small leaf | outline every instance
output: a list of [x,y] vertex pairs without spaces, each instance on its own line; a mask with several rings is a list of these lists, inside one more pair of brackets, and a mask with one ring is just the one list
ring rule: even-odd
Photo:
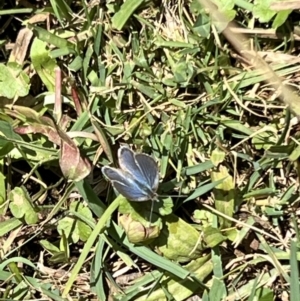
[[[205,14],[202,14],[197,17],[196,21],[193,26],[193,30],[202,37],[204,38],[208,38],[210,33],[211,23],[211,21],[209,17]],[[196,0],[197,3],[200,1]]]
[[26,96],[29,91],[29,77],[21,68],[17,63],[8,63],[7,66],[0,64],[0,95],[10,99],[16,99],[21,96]]
[[44,239],[40,240],[39,242],[42,246],[44,248],[51,254],[53,255],[57,253],[61,252],[59,248],[53,244],[46,240],[42,240]]
[[16,187],[9,193],[9,198],[11,202],[9,206],[12,213],[15,217],[20,219],[24,217],[26,223],[29,224],[34,224],[38,222],[38,216],[34,209],[33,205],[27,191],[26,191],[25,187]]
[[148,227],[144,226],[141,222],[136,221],[132,219],[131,215],[122,215],[119,220],[126,233],[127,236],[130,242],[137,244],[138,243],[143,243],[144,244],[159,236],[160,230],[158,226],[152,226]]
[[160,202],[164,205],[159,208],[159,212],[160,216],[166,216],[172,213],[174,205],[171,197],[166,197],[162,199],[160,199]]
[[224,161],[226,155],[224,151],[222,151],[218,148],[217,148],[212,151],[211,158],[210,158],[212,163],[215,165],[213,166],[217,166]]
[[226,289],[224,281],[215,277],[213,279],[212,285],[209,292],[209,300],[220,301],[226,299]]
[[[232,218],[234,206],[234,184],[232,176],[228,172],[227,168],[221,165],[218,172],[212,172],[211,177],[212,181],[217,181],[221,179],[225,179],[221,183],[214,188],[215,201],[216,209],[228,216]],[[221,228],[226,228],[231,226],[231,221],[220,217],[219,217]]]
[[263,0],[265,1],[260,0],[256,0],[255,3],[253,10],[253,15],[254,13],[255,18],[258,18],[260,22],[264,23],[268,22],[275,16],[276,12],[270,9],[270,6],[273,1],[274,3],[274,0]]
[[206,247],[204,240],[201,237],[198,231],[192,226],[176,216],[172,214],[164,217],[164,226],[160,233],[159,237],[153,242],[158,249],[166,258],[180,262],[183,262],[198,258],[201,256],[202,252]]
[[236,12],[234,9],[235,3],[235,1],[233,0],[214,0],[215,3],[218,7],[221,13],[222,12],[225,16],[227,21],[231,21],[235,18]]
[[[58,222],[58,226],[57,229],[60,234],[65,236],[68,240],[74,242],[72,243],[77,243],[79,239],[83,241],[86,241],[90,235],[92,231],[90,227],[84,222],[75,216],[71,217],[66,217],[62,219]],[[75,212],[81,215],[88,220],[92,220],[93,218],[92,214],[89,208],[84,206],[81,202],[72,202],[70,206],[70,212]]]
[[77,218],[65,217],[58,222],[57,230],[61,236],[64,233],[68,240],[74,243],[77,243],[79,239],[79,234],[77,230]]
[[92,232],[91,228],[85,223],[81,221],[78,221],[77,228],[78,226],[78,231],[80,240],[84,241],[88,241],[87,240],[91,234]]
[[[85,218],[90,221],[93,220],[92,212],[91,211],[88,207],[84,206],[81,202],[73,202],[70,207],[70,212],[75,211],[77,212]],[[86,241],[92,232],[91,227],[84,222],[80,220],[79,219],[77,225],[79,237],[82,241]]]
[[197,219],[197,222],[202,224],[204,227],[212,224],[214,219],[214,214],[206,210],[202,210],[196,209],[194,212],[193,216],[196,221]]
[[88,176],[91,170],[91,165],[87,158],[82,157],[78,148],[71,138],[63,132],[59,130],[59,134],[61,138],[61,148],[59,162],[63,175],[70,180],[79,181],[83,179]]
[[58,264],[56,263],[68,262],[68,257],[66,256],[66,252],[62,251],[59,252],[54,254],[49,260],[50,262],[54,263]]
[[192,0],[191,4],[190,5],[190,10],[191,10],[193,14],[197,15],[201,13],[200,12],[204,11],[203,7],[202,6],[200,1],[198,0]]
[[285,22],[289,16],[292,11],[293,10],[286,10],[278,12],[272,24],[272,28],[276,29],[285,23]]
[[47,47],[47,43],[40,40],[41,39],[35,38],[32,44],[30,54],[33,66],[35,70],[38,74],[45,85],[49,91],[53,92],[54,91],[55,81],[55,68],[57,67],[56,60],[51,58],[49,49]]
[[205,242],[208,247],[212,248],[218,245],[227,239],[225,236],[223,236],[220,230],[212,227],[210,226],[203,228],[203,238]]
[[252,138],[252,142],[256,149],[261,150],[259,149],[263,149],[267,150],[276,143],[276,137],[273,131],[266,131],[266,132],[262,132],[256,135]]

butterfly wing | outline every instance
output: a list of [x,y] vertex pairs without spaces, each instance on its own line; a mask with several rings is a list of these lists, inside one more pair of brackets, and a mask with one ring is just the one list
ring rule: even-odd
[[135,159],[135,155],[133,151],[129,148],[125,146],[123,146],[119,148],[118,153],[119,164],[121,169],[129,173],[138,181],[151,188],[152,187],[148,185],[148,182],[145,182],[145,176],[143,172],[140,168]]
[[159,182],[159,176],[157,164],[153,158],[148,155],[144,154],[140,153],[142,154],[135,154],[135,160],[137,163],[144,176],[147,181],[148,185],[154,192],[157,190]]
[[144,185],[153,192],[157,190],[158,185],[159,181],[159,176],[158,172],[157,165],[154,159],[148,155],[144,154],[135,154],[129,147],[124,146],[119,149],[118,154],[119,160],[119,164],[122,170],[124,170],[131,174],[137,181]]
[[107,166],[103,166],[105,167],[102,167],[102,172],[111,182],[114,188],[121,194],[128,199],[132,201],[146,201],[150,199],[149,195],[143,190],[141,188],[137,182],[134,179],[131,174],[128,173],[119,169],[112,168]]

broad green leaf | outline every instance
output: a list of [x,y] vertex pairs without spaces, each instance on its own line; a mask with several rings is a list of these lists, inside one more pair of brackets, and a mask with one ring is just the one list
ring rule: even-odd
[[29,224],[34,224],[38,222],[38,216],[36,211],[33,205],[30,197],[25,187],[15,187],[9,194],[9,198],[11,202],[10,201],[9,207],[12,213],[15,217],[20,219],[24,218],[26,223]]
[[213,166],[217,166],[224,161],[226,155],[224,151],[222,151],[218,148],[217,148],[213,150],[210,158],[212,163],[215,165]]
[[193,14],[197,15],[200,14],[201,11],[204,10],[202,4],[201,6],[201,2],[198,0],[192,0],[191,4],[190,5],[190,9],[193,13]]
[[[274,299],[274,290],[267,287],[262,287],[260,288],[255,290],[256,299],[257,298],[259,298],[258,301],[273,301]],[[253,300],[255,300],[254,297]]]
[[256,0],[254,4],[253,13],[254,17],[259,19],[259,21],[263,23],[268,22],[275,16],[276,12],[270,9],[270,5],[275,1],[273,0]]
[[163,229],[161,231],[159,236],[153,243],[158,249],[164,257],[179,262],[185,262],[190,260],[195,259],[202,255],[202,251],[206,248],[205,242],[200,237],[200,233],[193,227],[187,223],[173,214],[167,216],[163,219],[164,223]]
[[[226,215],[230,217],[233,215],[235,190],[234,185],[233,179],[231,175],[229,175],[227,168],[224,166],[220,166],[219,172],[212,172],[211,177],[212,181],[218,181],[224,179],[223,181],[214,188],[215,202],[216,209]],[[231,226],[231,221],[220,217],[220,229],[226,228]]]
[[63,236],[63,232],[66,237],[67,237],[69,241],[73,243],[77,243],[79,240],[79,235],[77,225],[77,219],[69,217],[65,217],[58,222],[57,230],[61,236],[62,234]]
[[[211,22],[209,16],[203,13],[198,16],[196,21],[194,24],[193,28],[194,32],[200,35],[201,37],[208,38],[210,34]],[[194,0],[193,2],[199,2],[198,0]]]
[[5,65],[1,63],[0,66],[0,96],[6,97],[10,99],[16,99],[21,96],[26,96],[29,91],[29,77],[21,68],[17,63],[9,63]]
[[208,226],[203,228],[203,239],[205,242],[206,246],[212,248],[218,245],[227,239],[225,236],[223,236],[220,230],[212,227],[210,226]]
[[132,243],[138,244],[141,243],[145,244],[152,241],[153,239],[158,237],[160,232],[159,226],[155,225],[156,226],[149,226],[145,227],[141,222],[133,220],[131,216],[129,215],[124,215],[120,216],[119,221],[126,233],[128,240]]
[[199,223],[203,225],[203,227],[206,227],[212,225],[214,217],[214,214],[207,210],[201,210],[197,209],[194,211],[193,218]]
[[54,92],[55,82],[55,69],[57,66],[56,60],[50,57],[50,52],[46,42],[44,42],[37,38],[35,38],[32,44],[30,52],[30,56],[32,61],[33,67],[40,77],[42,81],[50,92]]
[[252,138],[252,142],[256,149],[261,150],[259,149],[263,149],[267,150],[268,149],[276,143],[277,138],[273,131],[265,131],[256,135]]
[[228,22],[232,21],[235,17],[236,15],[236,11],[234,10],[235,2],[234,0],[213,0],[213,2],[217,5],[220,12],[225,16],[224,20],[226,20],[226,22],[222,22],[214,20],[214,23],[220,31],[224,29],[227,26]]
[[21,139],[20,135],[16,134],[11,124],[5,121],[0,120],[0,147],[4,147],[3,146],[2,142],[7,140],[2,140],[1,137],[5,137],[15,141],[22,141],[22,137]]
[[209,256],[204,256],[192,261],[184,267],[185,269],[191,272],[191,273],[198,281],[191,280],[190,276],[189,278],[182,280],[177,279],[179,278],[164,276],[160,281],[160,283],[163,283],[165,287],[163,288],[160,286],[149,294],[145,291],[144,295],[134,299],[136,301],[145,301],[143,300],[151,301],[155,301],[159,300],[164,301],[168,300],[166,297],[165,290],[167,289],[171,296],[176,296],[176,300],[185,300],[189,297],[193,295],[199,288],[199,281],[204,281],[207,276],[212,272],[213,266]]
[[284,23],[288,18],[292,11],[293,10],[282,10],[284,11],[279,11],[276,16],[272,24],[272,28],[276,29],[282,25],[284,24]]
[[220,279],[214,277],[213,280],[212,285],[210,289],[209,296],[210,300],[219,301],[226,299],[226,289],[224,281],[223,281]]
[[84,206],[81,202],[76,201],[71,203],[70,208],[70,212],[78,213],[72,217],[65,217],[59,221],[57,229],[60,234],[64,234],[68,239],[74,243],[77,243],[79,240],[86,241],[90,235],[92,231],[90,227],[84,222],[76,216],[82,216],[83,219],[91,220],[93,219],[92,214],[89,208]]

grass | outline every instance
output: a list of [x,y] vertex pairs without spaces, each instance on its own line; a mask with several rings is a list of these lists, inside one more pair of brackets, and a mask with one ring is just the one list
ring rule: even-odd
[[[299,52],[297,31],[298,17],[296,8],[258,1],[215,2],[215,6],[207,1],[147,1],[139,0],[92,2],[59,0],[16,4],[12,1],[0,5],[0,101],[0,156],[0,300],[193,300],[280,300],[300,301],[298,263],[300,259],[298,222],[299,186],[299,130],[297,117],[300,113],[298,92]],[[101,172],[103,165],[119,166],[116,157],[118,148],[126,143],[135,151],[150,154],[157,161],[160,175],[159,202],[154,203],[150,222],[151,202],[131,202],[116,194]]]

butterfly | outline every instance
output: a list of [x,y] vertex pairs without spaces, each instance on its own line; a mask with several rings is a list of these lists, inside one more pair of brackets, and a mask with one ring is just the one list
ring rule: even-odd
[[102,167],[102,172],[106,178],[108,178],[115,189],[130,201],[141,202],[149,200],[157,200],[157,196],[156,192],[159,184],[159,176],[157,164],[153,158],[146,154],[142,153],[135,153],[127,146],[121,146],[118,151],[118,158],[120,169],[114,168],[107,166]]

